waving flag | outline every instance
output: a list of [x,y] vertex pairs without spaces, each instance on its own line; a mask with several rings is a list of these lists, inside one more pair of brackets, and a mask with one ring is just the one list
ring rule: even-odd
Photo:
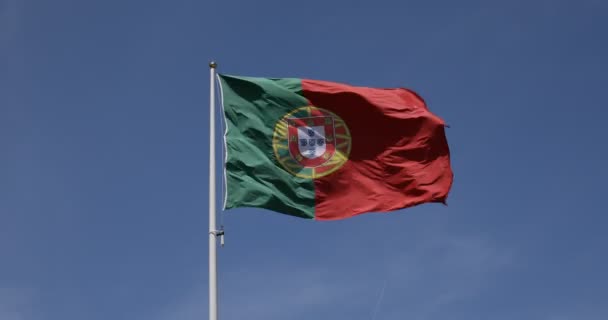
[[261,78],[219,75],[222,100],[227,128],[225,138],[227,156],[225,166],[226,189],[225,208],[256,207],[304,218],[323,220],[343,219],[364,213],[387,212],[431,202],[445,203],[453,181],[448,145],[444,130],[444,121],[430,111],[421,97],[412,91],[404,88],[380,88],[358,87],[334,82],[288,78]]

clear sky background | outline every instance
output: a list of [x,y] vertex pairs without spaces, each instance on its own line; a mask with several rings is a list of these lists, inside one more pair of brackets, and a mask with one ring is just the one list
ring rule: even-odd
[[240,75],[309,78],[380,87],[408,87],[423,95],[432,111],[447,121],[455,180],[448,206],[432,204],[386,214],[369,214],[334,222],[309,221],[263,210],[237,209],[221,215],[227,231],[226,247],[219,251],[221,319],[309,320],[314,319],[383,320],[503,319],[540,320],[599,320],[608,318],[608,256],[607,163],[608,2],[602,0],[416,1],[172,1],[0,0],[0,320],[190,320],[207,318],[207,276],[208,60],[217,59],[221,72]]

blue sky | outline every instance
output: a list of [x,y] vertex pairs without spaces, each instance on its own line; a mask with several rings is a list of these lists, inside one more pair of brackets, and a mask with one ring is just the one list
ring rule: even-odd
[[207,276],[208,60],[217,59],[221,72],[251,76],[302,77],[381,87],[406,86],[422,94],[431,109],[447,121],[455,180],[448,206],[428,205],[386,214],[371,214],[334,222],[314,222],[262,210],[236,209],[220,217],[227,230],[226,247],[220,250],[220,319],[305,319],[400,320],[473,319],[596,320],[608,318],[608,268],[605,195],[608,178],[605,86],[608,82],[608,4],[602,0],[510,1],[164,1],[0,0],[0,320],[207,319]]

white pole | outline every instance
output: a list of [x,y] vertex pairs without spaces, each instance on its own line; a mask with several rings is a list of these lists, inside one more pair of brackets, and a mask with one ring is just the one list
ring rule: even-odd
[[210,71],[210,101],[209,124],[209,186],[209,320],[218,320],[218,299],[217,276],[217,242],[216,215],[215,162],[215,73],[217,65],[214,61],[209,63]]

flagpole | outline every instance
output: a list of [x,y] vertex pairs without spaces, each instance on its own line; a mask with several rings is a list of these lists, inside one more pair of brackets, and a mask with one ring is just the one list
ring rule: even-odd
[[216,209],[215,158],[215,77],[217,64],[213,61],[209,63],[210,71],[210,100],[209,123],[209,212],[209,320],[218,320],[218,299],[217,276],[217,240],[218,232],[216,228]]

